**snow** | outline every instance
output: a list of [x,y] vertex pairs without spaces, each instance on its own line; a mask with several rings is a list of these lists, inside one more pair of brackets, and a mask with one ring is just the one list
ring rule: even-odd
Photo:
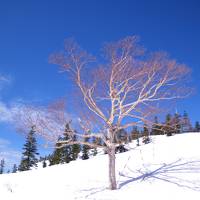
[[68,164],[59,165],[13,174],[6,174],[0,175],[0,199],[5,200],[37,200],[44,199],[53,200],[57,199],[62,200],[81,200],[85,199],[92,200],[127,200],[140,199],[138,200],[149,199],[160,200],[179,199],[183,200],[185,199],[200,200],[200,153],[199,149],[200,139],[200,133],[188,133],[186,134],[179,134],[171,137],[161,136],[152,136],[152,143],[136,147],[136,141],[127,146],[130,151],[116,155],[117,182],[119,189],[114,191],[107,190],[108,182],[108,160],[107,155],[98,155],[88,160],[79,160],[71,162]]

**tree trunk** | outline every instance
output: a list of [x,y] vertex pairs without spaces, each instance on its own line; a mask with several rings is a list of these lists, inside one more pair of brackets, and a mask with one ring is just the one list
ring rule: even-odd
[[112,190],[116,190],[117,188],[116,178],[115,171],[115,147],[114,145],[110,147],[109,147],[108,151],[109,161],[109,181],[110,189]]

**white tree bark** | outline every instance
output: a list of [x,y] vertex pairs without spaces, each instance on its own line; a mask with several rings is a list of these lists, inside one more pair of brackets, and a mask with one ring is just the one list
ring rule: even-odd
[[[167,54],[159,53],[151,53],[144,57],[144,51],[142,47],[138,45],[138,37],[131,36],[105,46],[105,55],[106,59],[102,62],[97,63],[96,67],[90,65],[95,59],[85,51],[82,50],[75,41],[66,39],[64,53],[53,54],[50,58],[50,62],[61,66],[62,70],[69,73],[73,81],[79,88],[81,92],[81,96],[76,95],[80,101],[82,106],[83,101],[91,115],[97,117],[103,133],[97,136],[102,139],[106,146],[108,151],[109,161],[109,175],[110,189],[117,189],[115,170],[115,151],[114,136],[118,130],[134,126],[143,126],[143,124],[152,124],[150,116],[154,117],[157,110],[158,101],[166,100],[171,100],[186,97],[191,93],[191,89],[186,87],[184,83],[190,71],[187,66],[178,63],[174,60],[169,58]],[[53,119],[56,119],[59,115],[60,123],[52,123],[50,119],[39,120],[39,125],[41,128],[41,134],[47,138],[53,138],[49,134],[55,133],[58,129],[53,128],[58,124],[62,126],[62,115],[60,113],[53,110],[54,115],[58,113]],[[92,128],[89,132],[94,134],[96,130]],[[85,128],[84,132],[88,132],[89,128]],[[112,131],[105,132],[109,129]]]
[[108,151],[109,163],[109,186],[110,184],[109,188],[112,190],[118,189],[117,188],[116,177],[115,162],[115,145],[110,146],[112,147],[108,147]]

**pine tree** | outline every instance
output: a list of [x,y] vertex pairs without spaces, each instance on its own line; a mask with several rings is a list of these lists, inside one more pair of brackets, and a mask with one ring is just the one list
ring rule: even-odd
[[[70,145],[66,144],[62,149],[62,153],[61,162],[64,163],[70,163],[68,162],[72,161],[72,145]],[[69,123],[67,123],[65,127],[65,129],[63,141],[68,141],[70,139],[70,135],[72,135],[72,131],[73,132],[70,127]]]
[[172,120],[173,132],[176,133],[180,133],[181,131],[181,117],[180,119],[181,116],[177,113],[175,113],[174,118]]
[[195,124],[195,132],[200,132],[200,125],[199,121],[196,121]]
[[150,143],[149,131],[146,124],[144,124],[143,133],[143,143],[146,144]]
[[[83,146],[82,144],[82,157],[81,155],[82,160],[90,159],[89,158],[89,151],[90,147],[88,145],[84,144]],[[89,142],[90,138],[88,137],[84,137],[84,142]]]
[[[140,133],[137,127],[138,126],[134,126],[131,132],[130,139],[131,137],[131,140],[136,140],[137,144],[138,147],[140,145],[139,142]],[[131,142],[132,141],[130,141],[130,142]]]
[[[71,154],[72,160],[76,160],[78,158],[78,154],[79,154],[81,149],[80,144],[74,144],[73,143],[72,148]],[[77,140],[77,138],[75,134],[73,137],[73,141],[76,142]]]
[[156,117],[155,115],[153,126],[152,124],[152,128],[151,135],[163,135],[164,133],[163,129],[163,125],[159,124],[158,119],[157,115]]
[[64,163],[69,163],[72,159],[73,161],[72,150],[72,145],[64,144],[62,144],[61,146],[60,141],[68,141],[70,139],[70,135],[72,135],[72,131],[69,125],[69,123],[68,122],[65,126],[65,130],[63,134],[63,137],[60,136],[58,139],[58,142],[56,144],[55,149],[50,159],[50,165],[52,165]]
[[[93,144],[95,145],[93,146],[98,145],[99,140],[97,139],[99,138],[93,137],[92,138],[92,144]],[[98,152],[97,151],[97,147],[93,147],[92,150],[92,155],[95,156],[96,156]]]
[[60,141],[63,139],[60,137],[59,136],[58,141],[55,146],[55,149],[53,153],[50,157],[49,162],[50,160],[50,166],[53,165],[59,164],[63,162],[61,162],[62,155],[62,151],[61,146],[59,142]]
[[3,158],[0,162],[0,174],[3,174],[4,172],[5,164],[5,160]]
[[12,173],[16,173],[17,171],[17,165],[15,163],[13,166]]
[[164,129],[166,135],[168,136],[172,136],[173,130],[172,122],[172,118],[170,114],[167,114],[166,117]]
[[182,119],[181,128],[182,132],[188,132],[192,131],[192,128],[189,117],[186,111],[184,111],[183,118]]
[[131,132],[131,139],[133,140],[137,140],[139,137],[140,132],[139,131],[137,127],[138,126],[134,126]]
[[137,146],[140,146],[139,136],[137,139]]
[[120,129],[120,131],[119,129],[115,135],[115,143],[120,144],[116,147],[115,152],[116,154],[117,152],[120,153],[126,152],[128,150],[125,148],[125,144],[128,143],[128,135],[125,129]]
[[46,160],[43,160],[42,165],[43,168],[47,167]]
[[28,135],[26,139],[26,142],[23,148],[24,151],[23,154],[21,162],[19,166],[19,171],[24,171],[28,170],[32,167],[35,166],[36,168],[37,164],[37,155],[40,155],[37,152],[37,144],[35,136],[35,126],[32,126],[31,130]]

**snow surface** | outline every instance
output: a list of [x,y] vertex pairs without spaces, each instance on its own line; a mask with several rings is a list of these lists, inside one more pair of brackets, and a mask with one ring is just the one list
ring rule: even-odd
[[147,199],[162,200],[177,199],[186,200],[184,199],[200,200],[200,133],[188,133],[186,134],[181,134],[169,137],[163,136],[156,136],[152,137],[152,143],[136,147],[136,140],[129,145],[130,151],[116,155],[117,181],[119,189],[114,191],[107,190],[108,182],[108,160],[107,155],[98,155],[88,160],[79,160],[71,162],[67,164],[53,166],[42,169],[38,169],[14,174],[6,174],[0,175],[0,200],[38,200],[42,199],[55,200],[74,200],[78,199],[99,200],[132,200],[136,199],[140,200]]

